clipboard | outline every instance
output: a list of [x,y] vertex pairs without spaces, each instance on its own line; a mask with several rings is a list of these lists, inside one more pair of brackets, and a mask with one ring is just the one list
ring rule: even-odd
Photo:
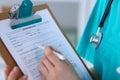
[[[19,67],[16,62],[10,54],[10,53],[6,47],[1,39],[0,40],[0,52],[2,57],[6,63],[7,64],[12,68],[15,66],[18,66]],[[57,21],[49,8],[46,4],[44,4],[42,5],[34,6],[33,9],[34,12],[45,9],[49,9],[48,10],[55,21],[58,26],[60,30],[63,34],[67,40],[68,42],[71,46],[78,56],[79,56],[76,51],[67,37],[64,33],[62,29]],[[0,17],[1,15],[0,20],[7,19],[8,18],[7,14],[8,16],[8,13],[2,13],[1,12]],[[93,79],[94,80],[94,78],[92,74],[88,69],[83,60],[79,57],[79,58],[82,62],[85,67]],[[20,75],[22,76],[23,75],[22,70]],[[7,56],[7,57],[6,58],[6,56]]]
[[[9,65],[12,69],[14,66],[18,66],[19,67],[16,62],[12,57],[10,54],[10,53],[6,47],[1,39],[0,40],[0,57],[1,55],[7,65]],[[50,10],[49,7],[45,4],[41,4],[43,5],[38,5],[33,7],[33,12],[34,12],[44,9],[48,8],[50,12]],[[0,14],[0,20],[8,19],[8,14],[10,10],[6,10],[8,11],[4,13],[5,12],[1,13]],[[23,75],[22,70],[20,75],[22,76]],[[6,56],[7,56],[7,57],[6,58]]]
[[[10,53],[6,47],[1,39],[0,40],[0,53],[2,54],[0,54],[6,63],[8,65],[12,68],[15,66],[19,66],[17,64],[10,54]],[[41,10],[49,7],[45,4],[42,5],[34,6],[33,9],[34,13],[35,12],[39,10]],[[7,10],[9,11],[7,12],[3,13],[0,13],[0,17],[1,15],[0,20],[1,20],[9,18],[8,17],[8,12],[9,12],[11,10]],[[20,75],[22,76],[23,75],[22,71]],[[6,56],[7,56],[7,57],[6,58]]]

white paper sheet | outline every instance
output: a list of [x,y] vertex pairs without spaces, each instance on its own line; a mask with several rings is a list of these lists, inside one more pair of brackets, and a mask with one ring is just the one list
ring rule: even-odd
[[80,80],[92,80],[92,79],[86,68],[84,67],[83,63],[82,63],[77,55],[70,45],[61,32],[58,27],[54,20],[47,9],[43,9],[45,10],[38,11],[36,14],[40,15],[42,18],[42,22],[41,22],[20,28],[12,30],[10,26],[9,25],[10,21],[9,19],[1,21],[0,22],[0,36],[3,41],[13,57],[16,61],[24,74],[26,74],[29,76],[29,80],[41,80],[40,73],[37,67],[37,65],[44,53],[43,50],[38,49],[35,45],[35,44],[39,44],[43,46],[51,45],[49,46],[51,46],[62,53],[71,63],[78,74],[80,78]]

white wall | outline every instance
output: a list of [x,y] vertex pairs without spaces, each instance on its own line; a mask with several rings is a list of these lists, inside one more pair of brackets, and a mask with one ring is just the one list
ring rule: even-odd
[[[75,0],[58,0],[60,1],[56,0],[33,0],[34,5],[45,3],[47,3],[57,19],[59,23],[63,26],[71,26],[69,27],[73,26],[77,26],[78,17],[79,5],[79,0],[73,1]],[[2,5],[6,6],[10,5],[10,6],[16,3],[21,3],[21,0],[1,0],[0,3],[0,7],[4,6]]]
[[[85,24],[90,11],[91,11],[91,7],[92,8],[95,1],[96,0],[32,0],[34,4],[35,5],[45,3],[47,3],[51,9],[57,19],[60,24],[60,25],[64,26],[75,27],[80,27],[80,29],[79,34],[80,34],[82,30],[81,27],[84,27]],[[0,0],[0,9],[1,11],[1,7],[4,6],[10,6],[16,3],[20,4],[22,0]]]
[[96,1],[97,0],[80,0],[79,10],[78,17],[79,17],[78,20],[78,39],[79,39],[82,33],[84,28],[86,25],[86,23],[91,12],[93,8]]

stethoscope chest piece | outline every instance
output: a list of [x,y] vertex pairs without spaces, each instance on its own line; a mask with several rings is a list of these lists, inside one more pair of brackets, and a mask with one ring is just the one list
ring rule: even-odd
[[94,44],[94,48],[98,48],[99,45],[102,39],[102,34],[103,33],[99,32],[95,34],[92,34],[90,41],[90,43],[93,43]]

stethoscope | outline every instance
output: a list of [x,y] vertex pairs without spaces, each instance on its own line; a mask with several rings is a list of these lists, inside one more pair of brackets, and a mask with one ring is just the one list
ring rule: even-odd
[[94,44],[94,48],[98,48],[99,45],[103,37],[103,35],[101,31],[100,33],[101,28],[102,28],[106,18],[108,14],[110,8],[113,1],[114,0],[109,0],[109,1],[106,8],[101,20],[98,27],[96,34],[92,34],[90,41],[90,43],[93,43]]
[[[97,48],[98,48],[99,45],[102,39],[103,35],[100,31],[100,30],[102,27],[106,18],[109,11],[111,5],[113,1],[114,0],[109,0],[109,2],[106,8],[101,21],[100,22],[99,26],[98,27],[97,33],[92,35],[91,40],[90,38],[90,43],[94,43],[94,47]],[[117,67],[116,70],[117,73],[120,74],[120,67]]]

